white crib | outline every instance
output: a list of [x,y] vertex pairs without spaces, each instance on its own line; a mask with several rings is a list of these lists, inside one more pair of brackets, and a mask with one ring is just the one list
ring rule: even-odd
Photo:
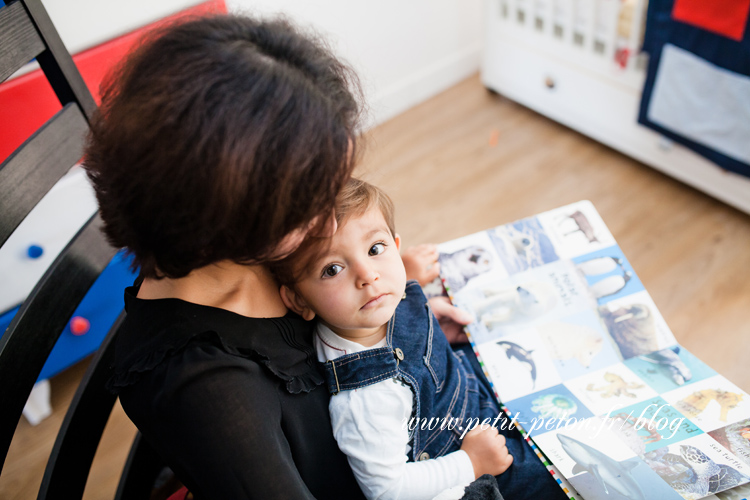
[[485,86],[624,153],[750,214],[750,178],[726,171],[688,149],[637,123],[637,117],[647,61],[647,54],[639,54],[645,23],[647,0],[486,0],[486,40],[482,68],[482,79]]

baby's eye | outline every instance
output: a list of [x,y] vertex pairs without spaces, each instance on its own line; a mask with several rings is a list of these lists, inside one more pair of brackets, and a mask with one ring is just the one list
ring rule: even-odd
[[322,278],[328,278],[333,277],[340,273],[343,269],[343,266],[336,264],[332,264],[326,267],[325,267],[322,273]]
[[368,254],[369,256],[373,256],[381,254],[385,251],[385,244],[381,242],[382,243],[377,243],[372,246],[369,250]]

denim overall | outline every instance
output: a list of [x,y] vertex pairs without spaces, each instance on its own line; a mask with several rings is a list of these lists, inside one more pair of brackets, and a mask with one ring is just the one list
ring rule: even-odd
[[[414,395],[413,417],[418,417],[417,422],[434,417],[441,420],[430,430],[427,425],[417,427],[414,431],[409,460],[413,461],[439,457],[459,449],[461,444],[460,438],[468,418],[496,417],[499,410],[489,392],[479,383],[464,353],[454,354],[417,281],[408,281],[404,297],[387,326],[386,346],[345,355],[325,363],[326,385],[332,394],[347,390],[352,390],[393,378],[400,379],[409,385]],[[447,425],[451,418],[455,418],[453,427]],[[446,424],[440,428],[444,416]]]

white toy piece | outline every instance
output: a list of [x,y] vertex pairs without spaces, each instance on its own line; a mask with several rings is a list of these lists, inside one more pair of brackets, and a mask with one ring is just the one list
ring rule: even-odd
[[51,415],[52,411],[50,400],[50,384],[48,379],[39,381],[35,384],[30,394],[26,404],[23,410],[23,415],[32,426],[36,426],[43,420]]

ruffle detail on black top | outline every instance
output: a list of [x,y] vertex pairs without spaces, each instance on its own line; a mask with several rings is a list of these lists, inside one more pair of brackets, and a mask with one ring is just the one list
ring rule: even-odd
[[191,335],[181,335],[179,341],[173,341],[155,350],[144,353],[131,362],[116,360],[114,366],[114,373],[107,382],[105,388],[116,395],[120,389],[137,383],[143,375],[157,367],[166,359],[180,352],[189,344],[194,341],[219,347],[231,354],[240,354],[237,350],[225,344],[217,333],[212,331],[208,331]]
[[[259,361],[277,377],[285,381],[287,391],[294,394],[309,392],[319,385],[323,384],[324,380],[311,341],[303,342],[295,328],[297,322],[305,322],[300,317],[294,318],[286,317],[267,319],[275,324],[284,343],[270,342],[259,349],[256,345],[247,352],[243,348],[239,348],[239,352],[251,356],[255,355]],[[277,361],[283,359],[283,364]]]
[[249,318],[225,310],[190,303],[175,299],[141,300],[136,298],[137,288],[132,286],[125,291],[126,310],[128,315],[115,340],[114,374],[107,383],[107,389],[116,394],[123,388],[137,383],[143,375],[161,365],[164,361],[185,349],[191,344],[215,346],[229,354],[248,358],[264,366],[276,377],[285,382],[286,390],[294,394],[311,391],[325,381],[313,348],[311,325],[292,312],[281,318]]

